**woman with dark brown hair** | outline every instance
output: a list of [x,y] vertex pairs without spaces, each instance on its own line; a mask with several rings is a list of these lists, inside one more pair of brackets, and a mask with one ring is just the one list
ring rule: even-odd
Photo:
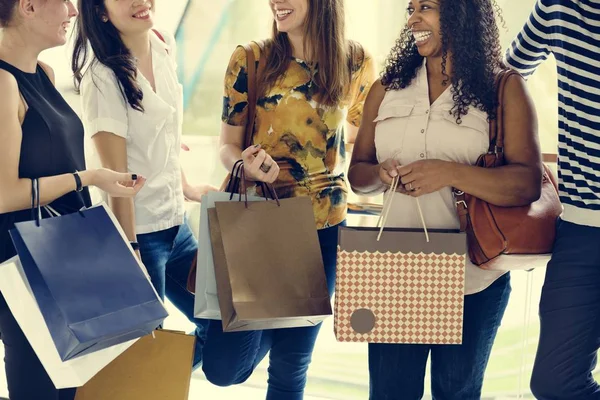
[[[72,1],[56,0],[0,0],[0,27],[2,31],[0,42],[0,118],[2,124],[0,131],[0,234],[0,264],[17,255],[9,233],[16,223],[31,220],[31,201],[32,179],[39,179],[40,203],[51,207],[62,215],[76,213],[83,206],[92,206],[88,186],[95,186],[112,196],[130,198],[136,195],[144,185],[146,179],[131,172],[119,173],[109,169],[87,170],[84,155],[84,129],[81,121],[54,86],[54,71],[37,58],[42,51],[66,44],[69,22],[78,15]],[[69,400],[75,397],[75,389],[57,390],[10,310],[4,298],[0,294],[0,329],[4,350],[4,363],[10,400]],[[44,212],[42,218],[52,217]]]
[[[264,50],[267,61],[265,70],[260,72],[259,92],[251,147],[243,149],[244,133],[248,119],[248,90],[246,53],[242,47],[234,52],[225,76],[225,95],[222,119],[221,146],[221,160],[229,171],[238,160],[243,160],[246,178],[253,181],[272,183],[279,197],[307,196],[312,199],[329,291],[333,293],[334,288],[338,226],[345,222],[347,188],[344,175],[345,139],[354,137],[361,122],[363,104],[370,86],[375,79],[373,61],[359,44],[347,41],[344,34],[344,0],[268,0],[274,19],[272,37],[261,50],[258,45],[252,44],[256,60]],[[223,333],[218,322],[211,322],[204,351],[204,371],[210,382],[224,386],[243,383],[270,350],[268,399],[302,399],[312,352],[320,326],[315,327],[238,333]]]

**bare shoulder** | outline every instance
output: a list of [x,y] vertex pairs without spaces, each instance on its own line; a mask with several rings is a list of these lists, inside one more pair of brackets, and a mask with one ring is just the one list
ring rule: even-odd
[[55,74],[53,69],[47,64],[41,61],[38,61],[39,64],[42,68],[53,84],[55,84]]
[[370,89],[367,99],[367,103],[374,105],[378,107],[383,100],[387,91],[386,87],[382,84],[381,79],[377,79],[373,84]]
[[9,72],[0,68],[0,93],[3,93],[3,96],[0,96],[0,109],[4,109],[18,103],[19,97],[19,90],[17,82],[14,76]]

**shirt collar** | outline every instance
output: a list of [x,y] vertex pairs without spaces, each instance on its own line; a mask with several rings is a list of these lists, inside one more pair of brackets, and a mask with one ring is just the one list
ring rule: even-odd
[[171,50],[167,43],[163,42],[154,31],[150,31],[150,42],[152,50],[162,56],[168,56]]

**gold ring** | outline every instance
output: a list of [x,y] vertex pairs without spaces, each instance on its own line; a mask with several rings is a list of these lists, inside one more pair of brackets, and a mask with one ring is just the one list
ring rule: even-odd
[[412,186],[412,182],[410,183],[409,184],[409,190],[412,191],[414,190]]

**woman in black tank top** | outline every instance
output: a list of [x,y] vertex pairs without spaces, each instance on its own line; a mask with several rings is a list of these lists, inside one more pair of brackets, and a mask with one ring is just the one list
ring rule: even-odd
[[[37,60],[40,51],[65,44],[69,21],[78,14],[71,2],[62,0],[47,0],[38,7],[25,8],[24,3],[17,0],[0,0],[0,26],[3,30],[0,46],[0,132],[0,264],[16,254],[8,233],[15,223],[31,219],[30,203],[31,179],[39,177],[41,204],[49,204],[61,214],[68,214],[91,204],[88,186],[93,185],[113,196],[130,197],[136,195],[145,182],[143,178],[104,169],[86,171],[84,156],[84,133],[81,121],[54,87],[52,70]],[[11,400],[38,400],[73,399],[75,389],[57,391],[11,313],[4,299],[0,295],[0,334],[5,347],[5,366]]]

